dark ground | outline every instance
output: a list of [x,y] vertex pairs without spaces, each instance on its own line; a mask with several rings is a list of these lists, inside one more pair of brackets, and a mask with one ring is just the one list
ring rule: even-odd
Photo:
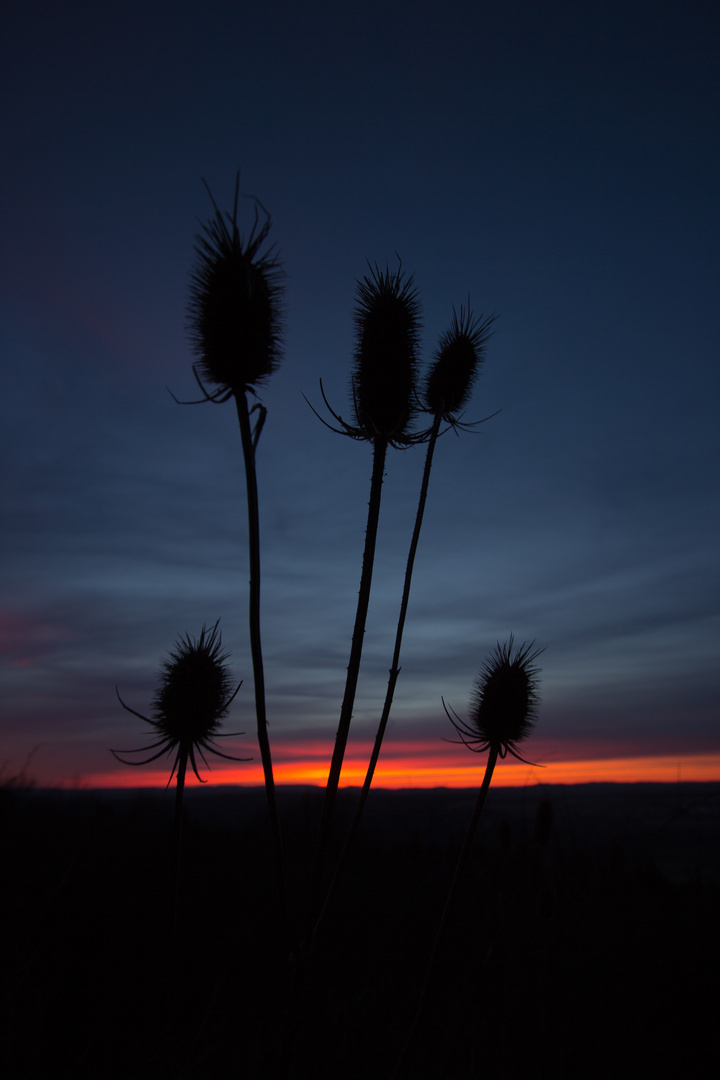
[[[412,1020],[427,960],[475,793],[446,790],[371,793],[364,824],[320,943],[304,967],[292,1053],[278,1066],[289,982],[288,950],[279,929],[274,873],[266,837],[264,791],[206,787],[187,791],[182,880],[174,939],[172,792],[60,792],[0,789],[1,912],[3,935],[0,1000],[0,1075],[5,1078],[255,1078],[388,1080]],[[492,789],[402,1079],[583,1080],[630,1077],[707,1077],[718,1064],[720,940],[720,784],[600,785]],[[298,916],[322,794],[318,789],[279,789],[293,911]],[[341,817],[352,807],[356,791],[342,792]]]

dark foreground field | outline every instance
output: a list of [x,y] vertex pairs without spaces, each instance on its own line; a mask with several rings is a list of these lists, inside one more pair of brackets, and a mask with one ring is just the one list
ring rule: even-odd
[[[172,793],[0,792],[1,909],[3,930],[0,1062],[1,1077],[186,1078],[389,1078],[415,1011],[416,997],[474,796],[473,791],[375,792],[323,938],[303,971],[292,1052],[279,1062],[290,981],[288,950],[279,930],[273,871],[265,839],[264,792],[207,788],[188,792],[182,882],[173,943]],[[601,785],[491,790],[470,865],[447,931],[425,1011],[402,1075],[410,1078],[529,1078],[703,1077],[714,1075],[718,1060],[720,941],[720,785]],[[294,914],[299,914],[308,855],[319,819],[318,789],[280,789]],[[342,792],[341,818],[357,795]]]

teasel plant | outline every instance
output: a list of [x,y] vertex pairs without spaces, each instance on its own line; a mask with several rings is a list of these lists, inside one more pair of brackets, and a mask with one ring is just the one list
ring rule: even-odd
[[[181,985],[180,968],[182,961],[180,914],[182,867],[182,831],[183,799],[188,763],[199,782],[205,783],[198,770],[198,758],[210,769],[206,755],[212,754],[229,761],[249,761],[250,758],[237,757],[221,751],[215,740],[242,734],[220,732],[221,724],[242,684],[234,686],[227,660],[229,654],[223,650],[218,620],[209,631],[204,624],[196,640],[187,634],[179,639],[162,663],[151,716],[146,716],[127,705],[116,686],[116,694],[123,709],[142,720],[151,727],[155,740],[144,747],[111,752],[118,761],[134,766],[145,765],[167,755],[174,755],[167,788],[176,777],[173,862],[167,925],[164,931],[166,955],[163,970],[173,973],[164,982],[157,1018],[163,1035],[169,1063],[187,1039],[187,1030],[179,1031],[179,1012],[171,999]],[[138,761],[133,755],[151,754]]]
[[400,669],[401,648],[411,589],[413,571],[422,527],[436,442],[442,430],[472,430],[480,421],[469,424],[463,422],[462,417],[481,369],[496,315],[475,317],[468,303],[468,308],[453,309],[451,325],[440,337],[430,370],[425,380],[420,401],[420,410],[433,418],[423,437],[427,444],[417,511],[408,555],[392,660],[384,703],[370,759],[358,801],[330,884],[326,893],[322,910],[315,923],[312,936],[317,935],[328,908],[347,854],[352,844],[369,794],[389,719]]
[[539,669],[534,662],[544,650],[534,648],[534,641],[517,646],[512,634],[505,643],[498,642],[495,649],[484,662],[474,684],[467,721],[462,720],[443,698],[443,707],[459,738],[446,741],[460,743],[475,753],[488,753],[483,779],[469,824],[467,828],[434,942],[412,1025],[391,1079],[398,1080],[412,1039],[420,1022],[446,923],[453,904],[474,839],[498,759],[504,759],[508,754],[529,765],[534,764],[521,757],[516,747],[530,735],[535,725],[539,703]]
[[[257,199],[253,224],[248,236],[242,236],[238,222],[239,177],[238,173],[232,214],[221,212],[206,184],[215,213],[196,238],[195,261],[190,280],[187,328],[197,360],[192,371],[204,397],[200,400],[218,404],[234,399],[239,424],[246,481],[249,559],[249,630],[253,673],[257,732],[276,862],[279,894],[283,918],[287,927],[287,903],[282,838],[268,729],[260,617],[261,577],[259,514],[256,453],[267,410],[257,398],[257,391],[279,367],[282,349],[283,272],[275,246],[267,244],[272,219]],[[249,396],[256,399],[251,406]]]
[[443,701],[443,706],[459,738],[451,741],[461,743],[475,753],[489,752],[484,777],[458,862],[456,878],[460,877],[477,828],[498,758],[503,759],[509,754],[525,764],[535,765],[519,755],[517,747],[531,732],[536,722],[539,703],[539,670],[533,663],[544,650],[534,648],[534,641],[515,647],[514,638],[511,634],[506,644],[497,643],[495,650],[484,663],[476,680],[471,700],[469,721],[464,721]]
[[413,421],[417,411],[416,392],[420,326],[420,301],[412,276],[406,276],[400,262],[396,270],[369,265],[369,271],[357,284],[355,319],[356,344],[351,383],[354,423],[347,423],[330,406],[321,387],[324,402],[338,426],[323,422],[337,432],[372,445],[373,457],[370,494],[359,593],[339,723],[326,786],[313,871],[308,917],[310,928],[315,917],[330,827],[348,739],[357,687],[372,580],[384,472],[388,447],[406,448],[423,437],[413,433]]
[[[222,733],[220,726],[240,688],[241,682],[233,690],[230,671],[226,662],[230,654],[223,651],[218,620],[209,631],[204,624],[198,638],[194,639],[189,635],[180,638],[161,666],[159,684],[154,697],[152,718],[145,716],[126,704],[116,686],[116,694],[123,709],[150,725],[157,739],[146,746],[130,750],[111,750],[112,755],[124,764],[135,766],[145,765],[167,755],[175,754],[167,787],[176,778],[175,818],[175,846],[179,859],[182,834],[182,806],[188,762],[198,781],[205,783],[198,771],[197,756],[209,768],[205,752],[232,761],[244,762],[252,759],[229,755],[220,750],[215,741],[219,737],[233,737],[244,733]],[[143,760],[129,759],[122,755],[146,753],[156,751]]]

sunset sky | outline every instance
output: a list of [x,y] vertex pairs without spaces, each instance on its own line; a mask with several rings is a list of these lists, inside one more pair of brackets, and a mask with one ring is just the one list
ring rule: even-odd
[[[442,740],[453,735],[441,698],[464,717],[474,678],[489,650],[512,633],[543,648],[540,720],[524,752],[545,769],[501,761],[498,782],[720,778],[718,500],[720,128],[719,7],[703,0],[491,0],[335,1],[118,0],[5,4],[0,29],[3,90],[2,251],[2,534],[0,767],[7,778],[26,766],[38,783],[88,786],[164,782],[167,767],[128,770],[108,753],[152,741],[114,696],[149,714],[159,664],[178,637],[218,620],[240,689],[226,727],[246,734],[224,744],[255,761],[227,770],[211,759],[209,779],[260,783],[247,626],[247,546],[242,460],[234,407],[174,403],[197,396],[184,320],[194,236],[213,210],[201,179],[229,209],[235,180],[268,208],[286,277],[284,359],[261,396],[269,412],[258,450],[263,571],[262,618],[271,741],[280,782],[324,783],[340,708],[356,601],[370,480],[371,449],[323,428],[302,396],[321,408],[320,379],[335,410],[348,418],[355,284],[371,263],[405,266],[421,292],[425,363],[460,303],[499,317],[466,420],[497,414],[474,433],[447,434],[438,443],[380,785],[473,785],[484,760]],[[424,457],[419,448],[388,454],[372,600],[344,783],[359,783],[382,705]],[[241,203],[242,226],[252,226],[253,202]]]

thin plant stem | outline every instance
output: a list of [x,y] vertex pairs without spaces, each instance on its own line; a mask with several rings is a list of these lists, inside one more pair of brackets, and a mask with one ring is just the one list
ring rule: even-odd
[[181,751],[178,756],[178,762],[176,782],[174,825],[174,876],[173,911],[173,926],[170,947],[171,955],[175,952],[178,936],[179,904],[182,863],[182,844],[183,802],[188,755],[188,751]]
[[179,754],[176,784],[174,835],[177,864],[179,873],[180,858],[182,841],[182,810],[188,755],[186,751]]
[[[289,934],[283,848],[266,714],[264,669],[263,665],[260,623],[260,547],[258,497],[255,461],[255,450],[259,429],[252,433],[246,393],[235,393],[235,398],[239,423],[245,468],[248,518],[249,566],[250,571],[249,590],[249,629],[253,671],[258,743],[260,749],[273,843],[275,851],[279,894],[285,934]],[[257,424],[262,425],[264,417],[262,413]]]
[[395,688],[400,671],[399,663],[405,622],[409,601],[414,565],[423,519],[435,446],[442,418],[439,412],[434,418],[428,441],[417,512],[408,556],[392,661],[384,704],[372,752],[361,791],[346,838],[324,901],[323,907],[313,929],[313,939],[318,934],[339,878],[342,867],[359,825],[375,772],[393,701]]
[[407,1037],[390,1080],[399,1080],[404,1063],[415,1033],[421,1021],[426,1002],[427,993],[435,968],[446,923],[454,901],[472,845],[485,802],[499,754],[499,746],[491,746],[484,776],[472,817],[468,826],[433,945],[425,975],[419,994],[417,1008]]
[[344,695],[337,734],[326,787],[312,878],[308,926],[312,926],[319,897],[324,860],[330,828],[349,732],[359,673],[371,587],[385,461],[388,443],[386,438],[376,438],[373,444],[373,464],[367,524],[360,586]]
[[308,973],[308,965],[312,949],[314,920],[321,893],[322,875],[332,816],[347,743],[358,679],[371,587],[385,462],[388,440],[377,438],[373,444],[373,463],[367,523],[359,593],[344,695],[338,729],[327,782],[312,872],[308,905],[305,915],[305,935],[298,948],[292,955],[292,973],[284,1021],[284,1032],[281,1042],[279,1076],[286,1076],[293,1049],[299,1004]]

